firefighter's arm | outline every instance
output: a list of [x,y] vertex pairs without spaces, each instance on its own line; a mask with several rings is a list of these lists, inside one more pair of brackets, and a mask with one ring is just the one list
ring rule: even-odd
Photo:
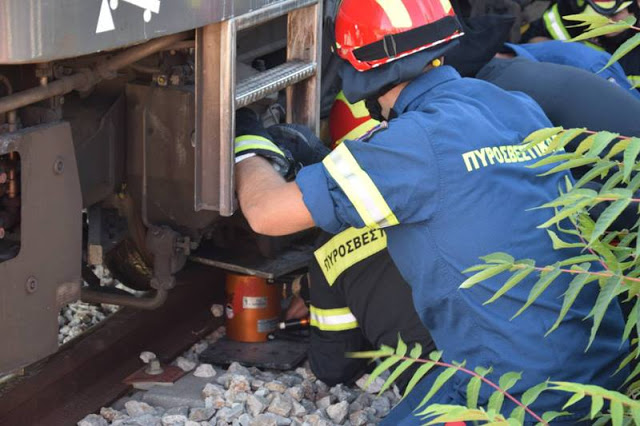
[[277,236],[291,234],[314,226],[313,220],[303,200],[301,191],[295,182],[286,182],[267,160],[259,156],[255,156],[246,159],[236,164],[236,183],[237,193],[241,209],[253,230],[259,234]]

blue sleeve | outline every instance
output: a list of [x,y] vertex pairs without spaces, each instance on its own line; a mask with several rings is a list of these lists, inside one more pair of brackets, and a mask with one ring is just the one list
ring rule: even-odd
[[438,170],[426,127],[420,121],[425,119],[416,113],[407,113],[400,118],[393,120],[388,129],[375,133],[369,142],[346,141],[333,151],[322,163],[303,168],[299,174],[296,181],[302,192],[304,201],[316,224],[328,232],[336,233],[350,226],[361,228],[365,226],[374,228],[392,226],[402,223],[414,223],[429,220],[437,209],[438,191]]

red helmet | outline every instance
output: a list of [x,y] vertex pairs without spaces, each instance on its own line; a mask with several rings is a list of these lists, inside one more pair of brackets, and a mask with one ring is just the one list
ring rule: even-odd
[[331,146],[332,150],[345,140],[352,140],[357,139],[381,123],[379,121],[372,119],[365,105],[365,101],[360,101],[354,104],[349,103],[342,90],[337,96],[329,114],[329,127],[332,144]]
[[417,52],[446,43],[464,34],[449,0],[341,0],[335,20],[335,48],[338,55],[347,61],[358,71],[365,71]]

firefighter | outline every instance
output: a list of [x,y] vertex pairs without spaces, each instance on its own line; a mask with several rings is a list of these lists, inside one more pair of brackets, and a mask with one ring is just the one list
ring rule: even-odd
[[[557,198],[559,189],[570,176],[563,172],[541,176],[550,166],[533,169],[526,167],[547,154],[547,140],[526,152],[520,143],[533,131],[552,126],[538,105],[523,93],[508,92],[480,80],[461,78],[453,68],[441,64],[442,55],[463,35],[448,0],[342,0],[334,23],[336,52],[345,62],[341,71],[345,96],[351,103],[364,99],[372,116],[388,119],[388,126],[372,134],[367,141],[345,141],[321,162],[301,168],[294,182],[287,182],[261,157],[239,147],[236,169],[236,186],[241,209],[255,232],[280,236],[315,226],[334,234],[350,228],[386,229],[388,251],[403,277],[411,285],[414,307],[447,363],[465,361],[468,368],[493,366],[487,377],[495,382],[505,372],[518,371],[524,376],[509,391],[515,396],[548,379],[588,383],[612,389],[619,387],[625,374],[612,375],[628,351],[628,344],[620,345],[624,324],[618,303],[610,304],[600,323],[600,331],[588,347],[591,323],[584,320],[597,299],[598,285],[584,287],[555,331],[545,336],[562,306],[562,296],[571,278],[562,274],[521,315],[511,318],[522,308],[537,277],[532,274],[488,306],[484,304],[505,284],[505,274],[493,276],[467,290],[458,288],[469,275],[462,272],[487,254],[505,250],[518,259],[532,258],[540,265],[549,265],[580,254],[573,249],[555,250],[545,231],[536,227],[554,215],[547,209],[531,209]],[[411,411],[433,384],[437,373],[425,378],[389,416],[385,424],[421,424]],[[467,375],[458,374],[436,391],[429,403],[466,404]],[[561,408],[568,396],[548,390],[529,406],[539,413]],[[573,415],[556,420],[554,424],[573,424],[590,412],[588,401],[581,400],[571,407]],[[478,402],[486,407],[492,389],[483,385]],[[255,124],[241,133],[243,142],[255,131]],[[256,141],[271,148],[276,145],[257,134]],[[515,405],[506,400],[501,412],[509,414]],[[534,424],[534,419],[527,416],[525,424]]]
[[[383,229],[360,229],[350,228],[337,235],[324,233],[319,239],[314,261],[309,266],[308,280],[310,285],[310,313],[300,298],[293,300],[287,319],[304,317],[310,314],[311,328],[309,358],[311,369],[320,380],[332,386],[339,383],[350,383],[359,378],[369,366],[368,360],[346,357],[345,353],[374,349],[386,345],[396,348],[399,335],[411,349],[419,342],[424,357],[436,349],[432,340],[413,307],[410,287],[402,278],[386,250],[386,234]],[[353,140],[364,137],[381,123],[371,118],[363,102],[349,104],[343,93],[339,93],[330,112],[330,131],[332,138],[332,146],[336,147],[346,138]],[[413,369],[402,374],[396,383],[402,392],[413,373]]]
[[[557,0],[544,14],[542,18],[532,23],[528,30],[523,34],[522,42],[537,42],[543,40],[557,40],[566,41],[577,36],[586,31],[588,27],[578,27],[575,21],[568,21],[562,17],[575,14],[599,14],[609,17],[614,20],[620,20],[633,15],[640,18],[640,0],[627,1],[623,0]],[[605,50],[612,54],[625,41],[635,34],[634,30],[629,29],[619,33],[601,36],[584,42],[584,44],[596,50]],[[640,50],[635,49],[623,57],[619,61],[627,76],[631,85],[636,87],[640,82]]]

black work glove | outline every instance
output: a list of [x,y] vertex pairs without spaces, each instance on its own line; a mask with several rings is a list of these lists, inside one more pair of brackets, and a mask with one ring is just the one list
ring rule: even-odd
[[306,126],[295,124],[281,124],[269,127],[267,130],[272,140],[284,151],[290,153],[295,162],[303,166],[306,166],[320,162],[329,154],[330,149],[324,145],[320,139]]
[[236,112],[236,137],[234,143],[235,163],[237,164],[246,159],[257,155],[266,158],[273,166],[277,172],[286,178],[292,174],[294,169],[292,156],[273,143],[269,134],[264,128],[255,112],[247,108],[242,108]]

